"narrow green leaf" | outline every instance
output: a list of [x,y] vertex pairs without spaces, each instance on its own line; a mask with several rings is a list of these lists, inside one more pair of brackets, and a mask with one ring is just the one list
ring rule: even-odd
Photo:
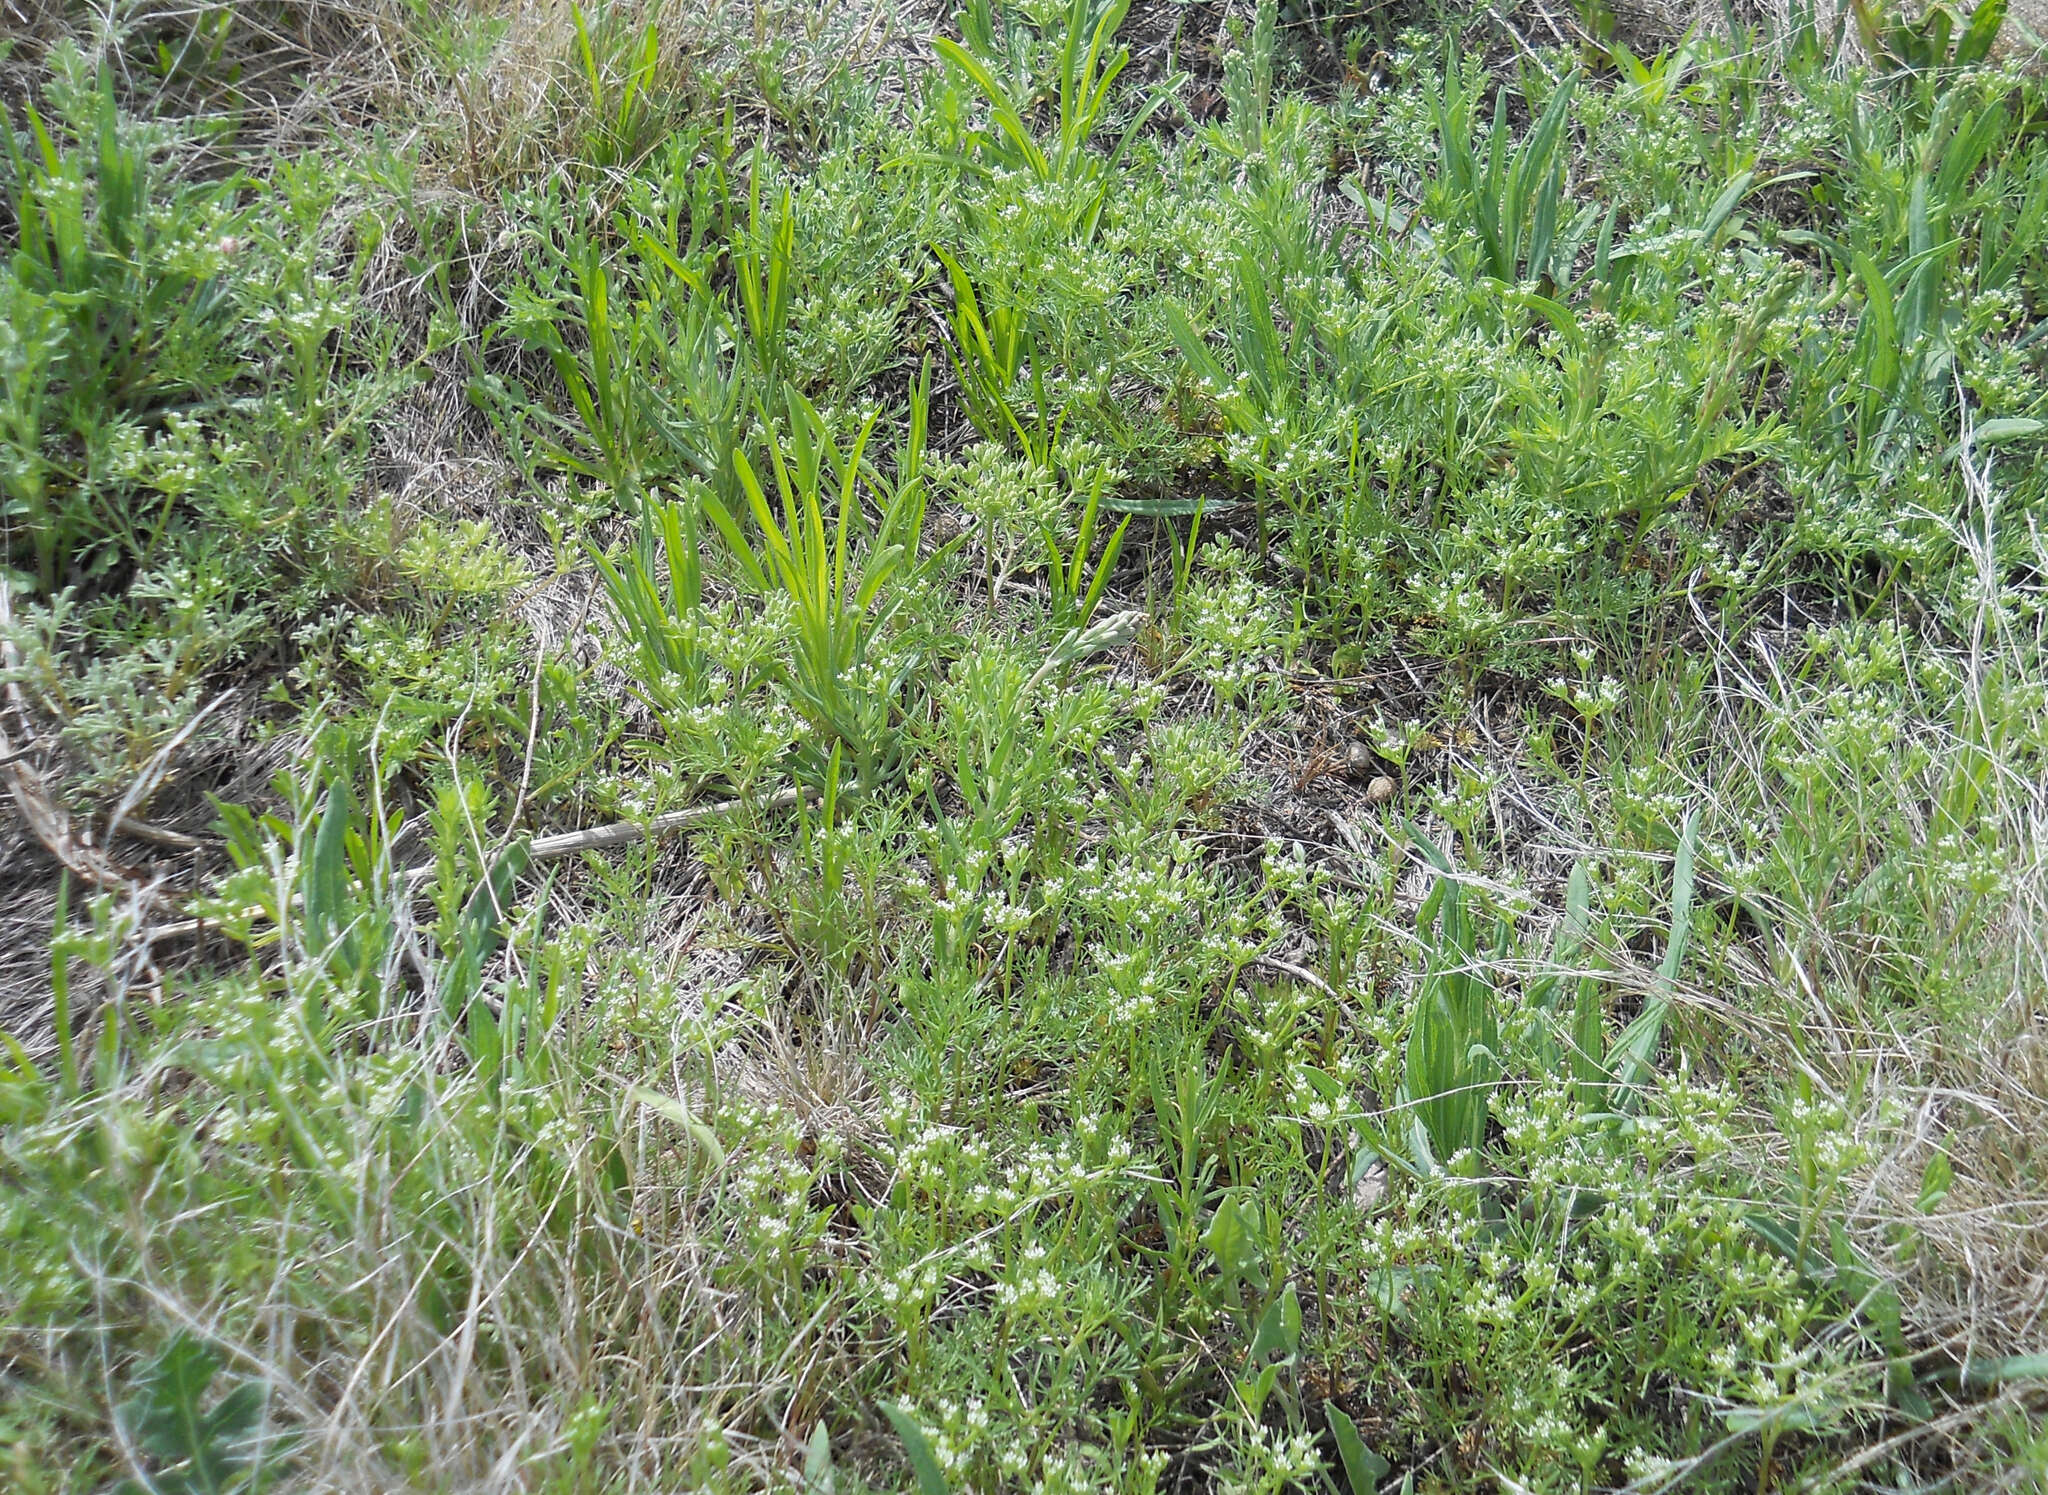
[[1863,322],[1865,383],[1875,392],[1889,394],[1897,385],[1900,362],[1892,289],[1884,273],[1866,252],[1852,251],[1852,266],[1865,288],[1866,304]]
[[338,774],[333,779],[302,876],[302,896],[308,930],[317,946],[324,947],[331,943],[344,924],[348,905],[346,854],[346,839],[355,815],[353,795],[346,779]]
[[712,1126],[693,1114],[681,1100],[639,1086],[630,1086],[627,1095],[637,1103],[681,1127],[692,1139],[708,1159],[714,1169],[723,1167],[728,1157]]
[[1947,1153],[1937,1151],[1929,1159],[1923,1170],[1923,1175],[1915,1207],[1922,1214],[1932,1213],[1946,1197],[1951,1187],[1953,1174],[1952,1164]]
[[[740,566],[749,585],[759,592],[768,591],[770,583],[759,558],[731,515],[715,497],[707,493],[701,496],[704,511],[724,540],[729,551]],[[742,483],[752,484],[756,493],[759,486],[742,455],[735,453],[735,464],[747,473]]]
[[807,1444],[804,1465],[804,1481],[806,1495],[836,1495],[837,1477],[833,1462],[830,1435],[826,1423],[821,1419],[815,1426]]
[[1755,180],[1755,170],[1745,170],[1735,175],[1726,183],[1709,208],[1698,231],[1699,242],[1709,251],[1715,248],[1718,235],[1744,197],[1748,194]]
[[2037,1353],[1969,1363],[1963,1370],[1962,1377],[1966,1385],[1986,1387],[2003,1385],[2018,1381],[2048,1380],[2048,1353]]
[[1674,861],[1672,907],[1666,954],[1660,968],[1660,975],[1666,983],[1675,981],[1685,956],[1690,937],[1699,813],[1694,809],[1688,812],[1682,824],[1680,839]]
[[1675,859],[1671,923],[1665,956],[1658,970],[1658,978],[1639,1015],[1627,1026],[1609,1054],[1606,1069],[1621,1083],[1629,1087],[1641,1086],[1649,1077],[1672,1003],[1672,988],[1681,969],[1689,941],[1694,884],[1694,862],[1697,844],[1698,813],[1696,809],[1687,813]]
[[1976,446],[1991,446],[2037,438],[2048,432],[2048,422],[2037,418],[2015,417],[2000,417],[1979,422],[1970,433],[1971,445]]

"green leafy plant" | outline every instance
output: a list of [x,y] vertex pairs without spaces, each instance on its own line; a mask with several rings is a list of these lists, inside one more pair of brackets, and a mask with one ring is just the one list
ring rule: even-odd
[[1671,1009],[1675,985],[1690,944],[1698,831],[1697,811],[1686,815],[1674,860],[1670,916],[1665,954],[1658,968],[1656,984],[1639,1013],[1620,1034],[1608,1054],[1605,1067],[1622,1089],[1618,1103],[1625,1108],[1639,1103],[1639,1097],[1629,1092],[1637,1091],[1648,1081]]
[[116,1414],[137,1447],[151,1457],[156,1467],[146,1476],[124,1482],[120,1488],[131,1495],[253,1495],[271,1487],[285,1474],[285,1459],[295,1439],[264,1428],[265,1392],[258,1382],[241,1380],[207,1406],[209,1393],[221,1367],[218,1352],[192,1334],[181,1332],[139,1372],[135,1389]]
[[1462,1156],[1468,1167],[1485,1143],[1490,1094],[1504,1072],[1495,995],[1480,947],[1478,923],[1466,905],[1467,895],[1446,858],[1418,835],[1414,842],[1436,868],[1437,879],[1417,918],[1425,940],[1425,964],[1417,986],[1414,1013],[1404,1049],[1403,1100],[1408,1110],[1408,1157],[1424,1173],[1446,1166]]
[[1083,633],[1090,627],[1113,570],[1132,519],[1127,515],[1104,543],[1090,570],[1096,526],[1107,484],[1107,474],[1099,469],[1089,484],[1071,554],[1063,551],[1058,535],[1048,527],[1043,531],[1047,554],[1047,571],[1052,601],[1051,618],[1056,627],[1071,633]]
[[1700,60],[1700,45],[1690,34],[1677,45],[1641,59],[1617,38],[1603,42],[1603,49],[1616,66],[1625,84],[1625,97],[1647,123],[1659,123],[1681,98]]
[[1303,321],[1291,321],[1284,330],[1267,289],[1267,277],[1256,256],[1248,248],[1233,267],[1232,298],[1226,309],[1225,337],[1238,374],[1232,377],[1185,309],[1173,302],[1166,309],[1175,343],[1195,378],[1191,397],[1214,407],[1240,436],[1252,445],[1250,455],[1261,550],[1265,546],[1270,460],[1274,448],[1286,446],[1301,426],[1301,378],[1295,362],[1309,330]]
[[212,184],[166,182],[134,125],[121,118],[110,75],[100,76],[89,113],[54,132],[33,104],[25,104],[26,135],[0,120],[1,168],[16,230],[13,251],[0,275],[0,498],[24,525],[36,582],[47,595],[70,568],[93,574],[143,554],[165,523],[166,505],[137,508],[131,484],[100,468],[114,426],[157,424],[173,406],[214,395],[229,376],[234,282],[227,268],[235,242],[230,204],[239,184],[233,178]]
[[564,466],[600,480],[629,505],[636,503],[648,468],[659,463],[667,445],[645,384],[639,325],[629,322],[623,340],[614,314],[611,276],[592,244],[586,245],[577,268],[579,309],[586,351],[581,359],[560,335],[551,316],[535,320],[535,334],[559,376],[582,423],[582,433],[557,418],[549,422],[566,437],[584,434],[594,450],[590,457],[581,456],[562,439],[547,443],[549,455]]
[[[892,581],[916,569],[927,501],[922,471],[929,368],[913,391],[911,424],[891,482],[883,483],[862,461],[877,417],[865,422],[850,449],[840,450],[816,409],[795,390],[785,390],[790,429],[790,453],[773,443],[767,448],[776,501],[773,505],[745,454],[735,455],[737,475],[761,540],[757,548],[731,513],[709,493],[701,501],[750,588],[760,597],[781,596],[793,607],[795,632],[791,662],[783,678],[793,704],[822,738],[808,750],[822,765],[835,741],[851,752],[861,784],[871,787],[895,766],[898,737],[891,719],[893,697],[910,667],[906,661],[885,665],[875,649],[895,602],[884,596]],[[854,543],[864,486],[882,491],[881,519],[858,548]],[[827,525],[826,496],[835,487],[836,512]]]
[[1604,1109],[1611,1077],[1606,1060],[1604,983],[1597,970],[1588,968],[1608,935],[1604,919],[1596,922],[1591,907],[1591,883],[1585,864],[1577,863],[1568,880],[1565,907],[1554,934],[1547,968],[1528,984],[1528,1004],[1540,1019],[1532,1044],[1531,1067],[1537,1075],[1568,1078],[1577,1104],[1588,1113]]
[[1868,54],[1876,61],[1917,74],[1966,69],[1983,63],[1991,54],[2006,19],[2009,0],[1982,0],[1965,14],[1938,0],[1909,17],[1904,9],[1887,6],[1882,0],[1850,0],[1849,9]]
[[780,388],[786,376],[785,342],[796,278],[795,225],[789,189],[783,188],[771,217],[764,214],[760,185],[768,162],[757,152],[750,175],[750,223],[733,256],[733,266],[758,388],[769,390]]
[[1477,240],[1479,272],[1509,286],[1531,281],[1558,285],[1568,281],[1571,261],[1599,217],[1598,204],[1589,204],[1567,223],[1559,221],[1564,208],[1565,158],[1563,143],[1579,75],[1571,73],[1556,88],[1526,138],[1518,145],[1510,145],[1507,92],[1495,93],[1493,118],[1483,156],[1474,147],[1475,110],[1480,92],[1454,58],[1447,66],[1442,91],[1431,95],[1443,168],[1431,186],[1432,211],[1443,221],[1461,227]]
[[673,711],[684,705],[684,692],[698,681],[707,665],[702,640],[703,581],[699,507],[694,498],[654,499],[647,508],[638,542],[620,562],[593,551],[615,617],[636,651],[635,685],[659,711]]
[[[987,438],[1001,441],[1014,440],[1027,458],[1041,466],[1049,466],[1062,424],[1051,412],[1029,312],[997,299],[985,301],[960,261],[946,250],[933,247],[946,268],[954,294],[949,316],[953,336],[947,350],[973,424]],[[1031,404],[1027,409],[1019,404],[1017,386],[1019,375],[1029,372]]]
[[1888,266],[1866,249],[1847,249],[1845,271],[1864,298],[1852,352],[1854,389],[1844,411],[1863,461],[1876,466],[1898,451],[1900,437],[1912,424],[1940,421],[1950,402],[1949,377],[1957,355],[1956,266],[1959,246],[1952,227],[1971,192],[1971,182],[2008,130],[2006,107],[1966,108],[1961,95],[1950,94],[1936,103],[1926,124],[1911,141],[1912,158],[1898,215],[1903,231],[1902,256]]
[[[654,144],[652,96],[660,69],[661,40],[657,7],[635,35],[619,36],[608,20],[594,37],[584,6],[571,0],[577,61],[587,93],[588,119],[581,143],[590,165],[603,169],[622,169],[634,166]],[[610,75],[617,71],[616,94]]]
[[[509,437],[519,442],[529,429],[546,461],[602,483],[626,509],[637,509],[653,482],[695,479],[710,483],[729,498],[736,493],[732,459],[746,431],[743,407],[750,381],[731,365],[725,351],[733,340],[732,317],[707,287],[700,254],[675,250],[642,228],[632,236],[647,266],[655,295],[623,304],[595,242],[584,243],[574,265],[573,323],[555,306],[525,299],[516,311],[521,336],[546,354],[570,399],[573,421],[487,379],[472,386],[499,415]],[[581,332],[573,342],[564,329]]]
[[[1154,85],[1105,155],[1090,150],[1093,138],[1109,115],[1112,86],[1130,60],[1128,48],[1108,49],[1130,8],[1130,0],[1113,0],[1091,19],[1092,0],[1070,0],[1064,19],[1055,84],[1056,129],[1050,141],[1042,144],[1026,122],[1034,101],[1006,85],[983,57],[951,38],[935,37],[932,44],[942,57],[981,94],[990,109],[990,126],[976,136],[980,153],[990,158],[994,169],[1025,172],[1040,185],[1070,189],[1068,230],[1083,243],[1094,238],[1120,161],[1136,133],[1169,100],[1181,81],[1179,74]],[[988,52],[995,34],[986,0],[962,12],[962,35]]]
[[[961,263],[945,250],[934,247],[949,273],[954,295],[950,318],[953,338],[947,349],[972,420],[986,437],[1014,441],[1031,469],[1050,472],[1062,463],[1057,447],[1068,417],[1053,415],[1029,314],[999,302],[985,302]],[[1089,570],[1098,515],[1103,506],[1129,507],[1109,493],[1109,471],[1099,464],[1087,477],[1078,532],[1070,555],[1052,526],[1040,526],[1046,550],[1054,620],[1063,630],[1086,631],[1106,587],[1129,524],[1128,518],[1114,531]],[[1031,405],[1021,408],[1017,388],[1020,374],[1028,369]]]

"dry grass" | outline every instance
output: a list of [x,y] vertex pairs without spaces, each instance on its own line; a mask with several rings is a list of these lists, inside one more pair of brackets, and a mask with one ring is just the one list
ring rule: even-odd
[[[1914,1352],[1966,1367],[2048,1352],[2048,784],[2018,768],[1999,744],[2031,730],[2011,714],[2014,690],[2023,698],[2042,681],[2044,654],[2038,624],[2018,625],[1987,599],[1969,636],[1918,640],[1906,656],[1942,658],[1959,688],[1902,719],[1887,771],[1857,780],[1852,767],[1824,825],[1779,808],[1782,780],[1766,751],[1772,723],[1788,723],[1801,748],[1828,752],[1825,720],[1841,687],[1789,677],[1761,640],[1741,649],[1703,627],[1714,682],[1695,786],[1710,827],[1776,815],[1776,836],[1817,845],[1849,828],[1879,861],[1938,866],[1947,828],[1938,802],[1943,786],[1980,774],[1989,787],[1966,830],[1995,827],[2002,884],[1993,896],[1858,911],[1850,888],[1810,888],[1807,901],[1770,907],[1772,932],[1732,951],[1730,1004],[1765,1027],[1767,1062],[1805,1075],[1820,1095],[1843,1106],[1867,1155],[1838,1211],[1848,1234],[1897,1295]],[[2041,1412],[2039,1388],[2008,1391],[1911,1431],[1958,1468],[1984,1469],[1976,1441],[1986,1427]],[[1953,520],[1950,538],[1976,561],[1984,599],[2000,595],[1991,537],[2001,524],[1988,471],[1971,467],[1967,486],[1978,512]],[[1954,1174],[1945,1194],[1922,1196],[1937,1155]],[[1789,1168],[1774,1147],[1756,1163],[1761,1177]],[[1924,751],[1926,767],[1907,775],[1908,748]]]
[[451,46],[415,45],[407,88],[408,114],[424,123],[450,186],[488,196],[506,183],[590,162],[589,151],[641,63],[650,28],[656,39],[653,68],[638,85],[648,113],[645,127],[623,144],[624,159],[604,165],[622,171],[659,137],[663,119],[715,118],[729,109],[738,141],[775,140],[811,127],[805,114],[827,102],[832,85],[849,77],[872,77],[916,51],[937,10],[924,0],[760,0],[631,0],[587,8],[583,16],[591,57],[583,57],[575,0],[471,0],[448,28]]
[[77,47],[89,68],[109,70],[129,111],[204,125],[207,147],[194,153],[189,169],[206,170],[263,154],[305,149],[341,130],[357,128],[375,114],[399,83],[404,30],[388,0],[260,0],[252,5],[212,0],[111,0],[92,6],[67,5],[58,0],[4,0],[20,24],[12,54],[0,60],[0,97],[17,107],[27,98],[51,48],[62,44]]

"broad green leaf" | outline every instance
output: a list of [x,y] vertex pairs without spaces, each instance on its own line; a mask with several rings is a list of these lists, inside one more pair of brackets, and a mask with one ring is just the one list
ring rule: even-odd
[[1946,1152],[1937,1151],[1929,1159],[1923,1170],[1922,1180],[1916,1201],[1916,1209],[1924,1215],[1933,1212],[1947,1195],[1951,1187],[1953,1174],[1952,1165]]
[[898,1434],[917,1480],[920,1495],[950,1495],[949,1485],[939,1466],[922,1429],[913,1417],[898,1407],[884,1404],[881,1409]]
[[836,1495],[837,1476],[833,1461],[830,1434],[825,1422],[821,1419],[815,1426],[806,1446],[804,1469],[805,1495]]
[[1302,1325],[1300,1304],[1294,1285],[1290,1282],[1266,1309],[1256,1330],[1250,1352],[1254,1362],[1270,1356],[1291,1357],[1299,1351]]
[[1325,1417],[1336,1440],[1350,1495],[1376,1495],[1378,1483],[1390,1470],[1388,1462],[1365,1445],[1352,1418],[1332,1401],[1324,1404]]

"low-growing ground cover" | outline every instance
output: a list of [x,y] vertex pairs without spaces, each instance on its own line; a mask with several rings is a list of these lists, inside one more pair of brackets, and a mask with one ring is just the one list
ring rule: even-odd
[[231,7],[31,15],[1,60],[0,479],[7,539],[0,771],[12,801],[0,1123],[0,1471],[21,1491],[534,1490],[2041,1489],[2048,1462],[2048,659],[2043,659],[2048,163],[2031,39],[2001,13],[1722,15],[1694,29],[1581,13],[975,0],[949,16],[799,1]]

